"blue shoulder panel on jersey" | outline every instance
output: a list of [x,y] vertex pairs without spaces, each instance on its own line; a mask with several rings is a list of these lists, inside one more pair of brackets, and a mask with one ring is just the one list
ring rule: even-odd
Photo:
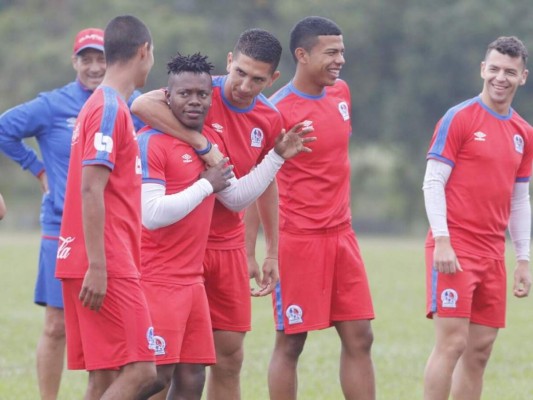
[[[112,137],[116,119],[119,106],[116,91],[111,88],[107,87],[103,87],[104,101],[104,105],[103,109],[104,113],[102,117],[100,128],[100,133],[105,137]],[[109,157],[109,152],[103,150],[97,152],[96,159],[103,160],[107,160]]]
[[[150,129],[143,132],[137,136],[137,140],[139,147],[141,160],[142,170],[142,179],[144,183],[148,178],[149,180],[148,157],[149,149],[148,149],[150,138],[155,135],[164,134],[155,129]],[[159,181],[155,183],[160,183]]]
[[472,104],[477,102],[477,97],[470,99],[465,101],[449,109],[443,117],[441,123],[437,132],[437,136],[433,145],[428,153],[434,155],[440,155],[444,149],[450,125],[457,113]]

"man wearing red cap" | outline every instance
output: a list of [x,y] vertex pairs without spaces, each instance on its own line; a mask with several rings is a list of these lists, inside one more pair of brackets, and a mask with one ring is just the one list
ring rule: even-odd
[[[42,236],[39,259],[39,268],[34,297],[35,303],[46,307],[44,328],[37,349],[37,371],[41,399],[57,399],[63,366],[65,343],[63,304],[60,281],[55,278],[56,255],[64,246],[59,237],[70,152],[72,131],[80,110],[95,88],[102,82],[106,68],[104,53],[104,33],[102,29],[90,28],[81,31],[77,34],[73,45],[72,64],[77,74],[76,80],[60,88],[40,94],[34,99],[10,109],[0,116],[0,150],[24,169],[28,170],[39,180],[43,194],[41,213]],[[35,137],[39,145],[42,157],[42,161],[33,149],[25,144],[23,138]]]

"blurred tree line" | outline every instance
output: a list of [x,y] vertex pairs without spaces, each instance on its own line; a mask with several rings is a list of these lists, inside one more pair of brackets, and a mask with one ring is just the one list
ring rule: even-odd
[[[533,50],[533,6],[530,0],[394,0],[284,0],[146,0],[142,2],[123,0],[95,0],[84,2],[73,0],[0,0],[0,94],[0,112],[33,98],[36,94],[62,85],[75,78],[70,62],[72,41],[77,31],[88,26],[104,27],[113,16],[132,13],[144,20],[150,28],[154,38],[156,62],[144,91],[166,85],[166,61],[177,52],[190,53],[200,51],[210,57],[218,74],[225,73],[226,58],[240,32],[253,26],[272,31],[282,42],[284,53],[280,68],[283,76],[265,94],[270,95],[292,76],[294,65],[288,50],[289,31],[296,21],[308,15],[321,15],[334,20],[343,28],[346,64],[341,75],[351,86],[353,99],[352,117],[354,132],[351,145],[353,210],[356,228],[363,233],[414,234],[424,232],[426,225],[421,187],[425,165],[425,154],[435,123],[449,107],[480,92],[482,84],[479,74],[479,66],[489,42],[502,35],[517,35]],[[37,182],[4,156],[0,154],[0,189],[12,209],[0,228],[37,226],[40,195]],[[520,89],[515,100],[515,109],[529,121],[533,121],[533,82]]]

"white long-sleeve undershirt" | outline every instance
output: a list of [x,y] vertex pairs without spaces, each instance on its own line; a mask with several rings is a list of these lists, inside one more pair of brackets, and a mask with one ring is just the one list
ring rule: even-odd
[[[423,186],[425,204],[426,212],[432,233],[434,237],[445,236],[449,236],[446,214],[446,206],[445,187],[451,173],[452,167],[445,163],[436,160],[430,159],[427,163]],[[511,210],[509,224],[509,231],[514,247],[517,260],[529,260],[530,254],[531,214],[531,209],[529,197],[529,182],[515,182],[511,202]]]
[[[142,223],[148,229],[152,230],[173,224],[186,216],[206,198],[213,193],[213,187],[207,179],[201,178],[189,187],[175,194],[165,195],[165,186],[157,183],[142,183]],[[230,186],[215,194],[218,200],[232,211],[239,211],[247,207],[263,193],[272,181],[284,162],[283,158],[272,149],[258,166],[246,175],[238,179],[234,178],[230,179]]]

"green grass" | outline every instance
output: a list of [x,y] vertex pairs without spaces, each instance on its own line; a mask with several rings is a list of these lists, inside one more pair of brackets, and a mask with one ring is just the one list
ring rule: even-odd
[[[376,372],[378,400],[413,400],[421,398],[423,369],[433,342],[433,324],[424,318],[424,282],[423,239],[362,238],[361,245],[371,284],[377,318],[373,323],[375,338],[373,353]],[[0,266],[2,274],[0,285],[0,399],[25,400],[38,399],[35,368],[35,348],[42,326],[43,310],[32,303],[39,237],[38,233],[10,233],[0,228]],[[533,308],[530,299],[517,300],[511,296],[508,300],[508,328],[500,332],[485,378],[484,400],[522,400],[533,399]],[[334,329],[310,333],[299,367],[299,398],[303,400],[337,400],[342,398],[338,380],[339,342]],[[245,361],[242,376],[243,400],[267,400],[266,373],[274,337],[270,298],[253,299],[253,331],[246,336]],[[59,399],[67,400],[82,398],[86,383],[86,373],[67,371],[64,376]]]

